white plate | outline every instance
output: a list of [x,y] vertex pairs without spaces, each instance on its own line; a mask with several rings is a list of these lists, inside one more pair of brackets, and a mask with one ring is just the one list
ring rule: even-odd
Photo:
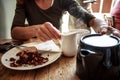
[[[15,47],[16,48],[13,48],[8,51],[4,54],[3,55],[1,59],[2,64],[6,67],[14,70],[30,70],[40,68],[48,65],[54,62],[60,57],[62,53],[61,52],[55,53],[48,53],[42,54],[43,57],[47,57],[49,59],[48,62],[45,63],[41,65],[33,66],[27,65],[29,66],[12,67],[10,65],[11,62],[8,60],[12,57],[16,59],[17,59],[19,58],[15,55],[21,50],[19,49]],[[42,43],[33,42],[35,43],[30,43],[24,44],[24,46],[28,46],[28,47],[32,46],[36,46]],[[55,46],[56,48],[58,47],[56,46]],[[43,45],[44,47],[44,44]]]

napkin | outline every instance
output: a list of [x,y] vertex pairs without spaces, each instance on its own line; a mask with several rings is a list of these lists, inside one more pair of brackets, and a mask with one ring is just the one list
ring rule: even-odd
[[45,51],[49,51],[50,50],[52,52],[61,52],[61,48],[60,50],[59,46],[56,45],[53,40],[48,40],[48,41],[37,44],[35,46],[38,50]]

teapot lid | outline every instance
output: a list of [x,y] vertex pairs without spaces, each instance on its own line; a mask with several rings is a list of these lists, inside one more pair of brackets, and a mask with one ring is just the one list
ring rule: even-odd
[[87,35],[81,38],[81,41],[85,44],[98,47],[109,47],[117,45],[120,43],[120,40],[116,37],[111,35],[107,35],[95,34],[89,34],[91,35]]

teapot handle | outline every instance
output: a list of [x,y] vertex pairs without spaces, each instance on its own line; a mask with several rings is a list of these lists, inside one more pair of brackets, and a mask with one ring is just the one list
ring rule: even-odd
[[85,57],[91,54],[95,54],[95,52],[87,49],[81,49],[81,56],[84,57]]

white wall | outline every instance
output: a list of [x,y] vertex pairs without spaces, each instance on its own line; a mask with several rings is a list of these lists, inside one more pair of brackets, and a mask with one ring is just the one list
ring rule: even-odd
[[16,4],[16,0],[0,0],[0,39],[4,39],[9,38],[7,39],[11,38],[11,34],[10,33],[12,22],[14,15]]

